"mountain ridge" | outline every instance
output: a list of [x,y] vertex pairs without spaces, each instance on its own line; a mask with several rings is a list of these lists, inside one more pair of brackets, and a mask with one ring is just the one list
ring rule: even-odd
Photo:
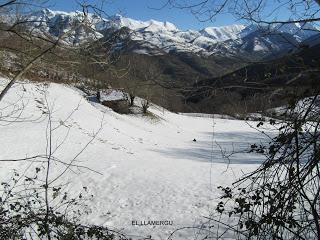
[[[273,38],[268,35],[277,35],[292,38],[296,41],[293,45],[297,45],[316,34],[317,28],[310,24],[298,24],[276,25],[272,27],[252,25],[247,26],[239,24],[217,27],[208,27],[198,30],[181,30],[172,23],[154,20],[142,21],[129,18],[118,15],[111,16],[107,18],[102,18],[96,14],[88,13],[87,19],[90,31],[81,30],[73,33],[72,36],[64,41],[68,44],[77,45],[88,39],[98,39],[103,37],[105,31],[109,29],[119,30],[121,28],[129,28],[131,40],[141,42],[144,47],[140,47],[137,53],[142,54],[161,54],[173,52],[187,52],[204,56],[209,56],[215,54],[226,55],[224,54],[237,55],[239,52],[232,50],[240,45],[253,45],[249,52],[249,54],[253,54],[257,53],[265,56],[270,52],[290,50],[290,46],[283,46],[283,44],[279,44],[279,38]],[[72,24],[84,20],[84,14],[81,12],[74,12],[54,11],[49,9],[46,9],[33,13],[25,17],[30,20],[29,26],[33,27],[57,37],[71,29]],[[248,53],[245,49],[241,54],[247,55]],[[253,38],[247,38],[250,34]],[[261,42],[269,44],[260,44]]]

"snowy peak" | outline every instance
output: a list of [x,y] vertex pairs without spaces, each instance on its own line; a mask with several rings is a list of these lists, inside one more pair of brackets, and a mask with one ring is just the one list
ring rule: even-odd
[[[66,42],[72,44],[78,44],[88,39],[103,37],[105,30],[127,28],[131,31],[131,39],[139,42],[146,50],[141,52],[141,45],[139,52],[148,53],[148,49],[153,48],[158,48],[160,52],[189,52],[208,55],[213,53],[206,50],[215,43],[238,38],[240,32],[246,27],[242,25],[234,25],[222,27],[212,27],[206,28],[200,31],[192,30],[183,31],[177,28],[174,24],[167,21],[163,22],[155,20],[141,21],[117,15],[106,18],[101,18],[94,14],[88,14],[86,19],[90,24],[89,33],[83,29],[79,31],[75,31],[72,35]],[[26,17],[32,20],[33,27],[37,27],[43,32],[47,32],[56,37],[70,30],[76,23],[84,20],[84,14],[81,12],[73,12],[53,11],[49,9],[45,9]]]
[[160,22],[155,20],[152,20],[145,22],[147,25],[146,30],[153,32],[172,32],[179,31],[177,27],[173,24],[169,22]]
[[[320,31],[310,24],[300,23],[285,24],[268,27],[253,25],[246,26],[242,25],[234,25],[218,27],[208,27],[199,31],[195,30],[188,30],[184,31],[179,29],[172,23],[166,21],[162,22],[156,20],[142,21],[136,20],[119,15],[103,18],[95,14],[89,14],[85,17],[83,13],[78,11],[69,13],[61,11],[53,11],[48,8],[25,17],[33,21],[29,24],[40,32],[48,33],[56,37],[71,30],[72,34],[64,42],[75,45],[89,40],[102,38],[111,29],[115,29],[128,28],[131,40],[135,41],[137,45],[136,49],[130,50],[145,54],[162,54],[170,52],[186,52],[201,55],[224,54],[234,54],[240,49],[248,49],[248,45],[255,52],[266,52],[276,50],[282,50],[288,46],[283,44],[283,39],[270,36],[266,32],[272,32],[278,34],[283,34],[287,37],[292,38],[299,43],[316,34]],[[85,19],[88,25],[76,30],[72,30],[75,24]]]
[[235,39],[239,38],[239,34],[245,29],[245,26],[243,25],[229,25],[231,26],[215,27],[208,27],[200,31],[200,33],[204,36],[211,38],[218,41],[225,41],[231,39]]
[[240,34],[242,38],[252,33],[257,33],[259,32],[265,34],[265,35],[269,33],[276,34],[288,34],[295,38],[298,42],[301,42],[314,35],[318,33],[319,33],[319,29],[316,28],[316,27],[309,23],[287,23],[283,24],[267,25],[262,26],[258,25],[250,25],[243,29]]
[[293,36],[299,41],[303,41],[312,36],[319,31],[316,27],[309,23],[303,22],[301,23],[295,23],[277,24],[279,25],[275,26],[275,30],[280,32],[287,33]]
[[104,21],[108,21],[112,22],[114,26],[121,27],[126,27],[130,29],[135,31],[142,30],[146,30],[156,32],[178,31],[179,31],[176,26],[172,23],[165,21],[167,22],[162,22],[154,20],[144,21],[135,20],[133,19],[124,17],[120,15],[116,15],[116,16],[111,17],[107,20]]

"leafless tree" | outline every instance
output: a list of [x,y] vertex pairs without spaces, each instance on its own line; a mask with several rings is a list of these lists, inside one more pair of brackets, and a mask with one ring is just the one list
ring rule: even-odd
[[[62,32],[55,36],[48,35],[45,30],[42,30],[41,25],[44,24],[43,20],[35,20],[28,18],[33,12],[41,10],[46,6],[47,1],[27,1],[18,0],[14,1],[7,1],[0,6],[0,9],[5,17],[3,18],[4,23],[0,26],[0,32],[5,41],[0,46],[0,50],[8,51],[11,54],[19,54],[21,66],[14,74],[10,82],[0,93],[0,101],[15,82],[23,76],[30,76],[30,73],[37,74],[53,67],[70,73],[69,75],[79,72],[87,78],[94,78],[94,68],[97,71],[108,71],[112,63],[116,61],[120,56],[114,53],[114,47],[121,39],[125,44],[126,34],[121,30],[116,30],[102,39],[93,28],[93,23],[88,15],[93,14],[102,21],[107,14],[100,6],[83,3],[79,3],[80,12],[74,22],[70,23],[70,27],[67,32]],[[66,44],[66,40],[74,38],[77,31],[85,31],[89,38],[74,45]],[[51,77],[56,81],[62,81],[67,78],[58,73],[53,73]],[[26,49],[20,48],[24,45]],[[93,70],[89,72],[85,69]]]
[[[79,109],[80,103],[63,119],[59,121],[56,120],[54,114],[54,102],[47,100],[46,85],[42,83],[44,98],[40,101],[43,105],[43,111],[41,117],[31,118],[27,119],[23,117],[24,114],[14,112],[9,109],[16,109],[15,105],[8,105],[6,111],[8,114],[1,116],[0,123],[20,124],[22,122],[32,121],[37,124],[46,124],[46,149],[45,153],[26,157],[18,158],[0,159],[0,163],[18,163],[25,167],[25,171],[19,172],[18,170],[14,171],[12,176],[9,180],[2,179],[0,207],[0,239],[94,239],[98,238],[109,239],[114,239],[116,235],[120,239],[127,239],[121,234],[100,226],[88,225],[82,224],[80,218],[82,214],[85,214],[86,202],[91,199],[90,190],[84,187],[78,195],[72,195],[68,193],[67,188],[68,182],[63,181],[63,176],[68,173],[81,170],[90,171],[94,174],[102,174],[97,171],[80,164],[78,159],[81,155],[97,137],[103,126],[103,120],[102,118],[100,128],[92,135],[88,141],[74,156],[69,159],[62,159],[57,156],[58,151],[68,140],[70,128],[65,125]],[[63,129],[67,129],[64,136],[57,142],[58,137],[54,135]],[[14,103],[24,108],[25,106],[21,100]],[[12,119],[16,114],[20,118]]]
[[[76,169],[80,169],[100,174],[100,173],[76,162],[79,157],[95,139],[100,131],[102,126],[72,159],[59,159],[56,155],[56,151],[67,142],[70,129],[66,131],[65,136],[60,143],[52,143],[56,132],[64,125],[53,121],[54,110],[45,97],[43,102],[42,115],[38,117],[25,117],[26,104],[23,93],[15,102],[11,102],[5,98],[14,85],[20,84],[24,89],[22,78],[31,74],[37,74],[49,64],[57,68],[62,66],[72,67],[82,64],[76,57],[86,58],[86,63],[98,66],[103,69],[107,69],[111,62],[115,60],[115,56],[110,57],[116,33],[110,38],[99,42],[99,37],[94,35],[91,40],[80,45],[71,46],[65,43],[66,38],[71,36],[80,29],[91,31],[92,25],[87,12],[92,11],[101,17],[104,13],[102,9],[92,5],[80,4],[81,12],[77,21],[73,23],[69,31],[62,33],[55,37],[49,36],[44,32],[40,33],[41,29],[28,24],[33,23],[27,15],[45,7],[48,1],[39,1],[9,0],[0,2],[1,21],[0,34],[3,41],[0,46],[0,50],[9,56],[13,62],[13,68],[9,68],[9,74],[10,78],[8,82],[2,82],[6,85],[0,87],[0,124],[4,126],[17,124],[24,122],[42,123],[47,121],[46,136],[46,152],[38,155],[19,158],[0,159],[0,163],[20,163],[27,164],[26,171],[22,172],[14,172],[12,177],[7,181],[3,181],[1,187],[0,210],[0,239],[7,239],[115,239],[127,239],[121,234],[103,227],[81,224],[79,218],[84,207],[86,200],[90,199],[90,195],[86,188],[77,196],[70,196],[65,189],[66,183],[61,180],[65,174]],[[57,70],[53,79],[60,81],[62,77]],[[78,110],[79,106],[75,106],[74,110],[67,117],[66,121]],[[96,48],[101,48],[106,50],[103,55],[97,53]],[[51,73],[44,72],[44,78],[49,78]],[[58,165],[61,169],[58,173],[54,170]]]
[[[270,120],[270,124],[277,127],[279,132],[276,137],[270,136],[271,142],[267,144],[261,144],[253,143],[248,151],[264,155],[267,159],[257,170],[244,176],[231,187],[220,187],[223,193],[217,211],[225,217],[236,220],[232,225],[218,218],[211,218],[215,223],[228,230],[216,235],[222,238],[226,232],[234,232],[236,237],[251,239],[318,239],[320,235],[319,200],[320,185],[319,170],[319,148],[320,144],[319,125],[319,89],[314,92],[314,96],[300,100],[296,99],[283,114],[283,121]],[[260,128],[265,124],[261,121],[256,127]]]
[[[266,159],[256,171],[247,174],[231,186],[218,187],[222,190],[221,202],[217,206],[216,213],[209,217],[208,227],[202,231],[207,231],[206,239],[221,239],[232,236],[237,239],[320,239],[320,213],[319,204],[320,183],[319,172],[320,160],[319,149],[320,144],[319,125],[319,84],[315,84],[312,89],[306,89],[308,94],[298,92],[292,96],[288,96],[289,102],[285,111],[281,116],[277,116],[278,120],[272,118],[268,124],[277,128],[278,132],[275,136],[268,136],[270,144],[252,143],[251,148],[245,151],[263,155]],[[301,24],[302,29],[307,29],[307,22],[318,26],[320,19],[320,2],[316,0],[310,1],[299,0],[279,1],[269,1],[261,0],[257,1],[245,0],[236,1],[230,0],[198,0],[190,1],[168,0],[166,4],[176,8],[189,10],[201,21],[212,21],[220,14],[228,13],[234,15],[237,19],[251,22],[270,28],[290,23]],[[294,81],[311,69],[293,75],[290,71],[283,72],[288,75],[288,82]],[[286,18],[280,11],[287,10],[291,15]],[[266,122],[259,122],[256,129],[260,129]],[[311,70],[319,72],[319,65]],[[315,80],[319,82],[319,76],[314,76]],[[220,87],[210,86],[216,90]],[[301,68],[305,67],[302,60]],[[265,134],[264,130],[259,130]]]
[[[238,1],[230,0],[193,0],[189,1],[177,0],[168,0],[165,4],[177,8],[188,10],[202,21],[213,21],[216,16],[226,13],[230,13],[239,19],[249,20],[258,23],[272,24],[281,23],[297,23],[318,22],[320,18],[318,10],[320,3],[318,0],[313,0],[309,1],[299,0],[277,1],[271,0],[272,1],[260,0],[257,1],[253,0],[242,0]],[[283,9],[289,10],[291,14],[288,19],[284,19],[284,17],[279,14]]]

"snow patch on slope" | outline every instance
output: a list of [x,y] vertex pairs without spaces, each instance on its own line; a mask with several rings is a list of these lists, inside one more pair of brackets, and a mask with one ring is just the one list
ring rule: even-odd
[[[71,182],[64,188],[70,195],[77,194],[85,185],[95,197],[89,204],[91,211],[83,220],[89,223],[98,224],[119,229],[137,239],[141,236],[151,235],[155,239],[166,239],[172,231],[180,227],[200,226],[204,216],[208,216],[215,209],[218,198],[217,186],[229,184],[244,172],[255,169],[262,160],[261,156],[249,154],[236,154],[230,158],[231,163],[222,157],[220,147],[227,150],[246,149],[250,143],[263,141],[263,137],[243,121],[206,117],[186,116],[172,113],[153,104],[150,108],[153,118],[140,115],[120,115],[97,103],[88,102],[80,91],[58,84],[39,84],[21,81],[13,86],[0,104],[4,116],[12,110],[23,106],[22,114],[16,113],[23,121],[8,123],[3,116],[0,120],[0,143],[2,147],[0,159],[10,159],[46,153],[46,131],[48,124],[48,110],[52,110],[52,120],[53,128],[58,127],[52,134],[54,157],[68,163],[91,141],[88,147],[76,159],[76,163],[97,171],[103,175],[77,168],[64,174],[60,182]],[[0,179],[8,179],[13,168],[22,171],[28,168],[29,163],[1,163]],[[151,226],[141,227],[131,225],[135,221],[153,220],[157,221],[166,220],[173,221],[173,226]],[[191,239],[196,230],[180,231],[175,239]],[[53,165],[51,178],[60,174],[65,168],[60,165]],[[0,89],[4,87],[6,79],[1,79]],[[11,103],[15,104],[5,110]],[[94,133],[98,134],[92,141]]]

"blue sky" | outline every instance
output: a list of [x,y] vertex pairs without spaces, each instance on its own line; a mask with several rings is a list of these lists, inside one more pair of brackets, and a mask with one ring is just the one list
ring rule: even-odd
[[[159,9],[162,5],[163,7],[164,0],[109,0],[104,8],[107,13],[111,15],[118,13],[124,16],[143,21],[152,19],[162,21],[168,21],[174,23],[178,28],[183,29],[201,29],[208,26],[221,26],[228,25],[236,23],[235,18],[231,15],[224,14],[216,18],[214,22],[201,22],[194,17],[191,13],[185,10],[175,9],[168,7],[163,9]],[[78,4],[73,0],[50,0],[49,8],[55,10],[72,11],[80,9]],[[89,0],[88,3],[95,3],[100,2],[97,0]],[[158,9],[152,9],[157,7]]]
[[[119,14],[133,19],[146,21],[152,19],[160,21],[168,21],[174,23],[179,28],[184,30],[189,29],[201,29],[208,26],[223,26],[237,23],[238,24],[244,23],[236,20],[235,17],[230,14],[220,14],[215,18],[213,22],[201,22],[187,10],[183,10],[169,7],[161,8],[167,0],[103,0],[106,2],[103,9],[110,15]],[[264,2],[266,5],[263,14],[267,16],[270,20],[274,20],[276,18],[283,20],[288,20],[289,18],[296,19],[303,17],[304,16],[299,16],[303,11],[304,5],[298,5],[297,10],[298,15],[291,15],[292,12],[287,9],[288,4],[281,5],[283,4],[277,0],[267,0]],[[89,4],[95,5],[101,3],[102,0],[49,0],[48,7],[54,10],[72,11],[79,10],[79,6],[76,1],[82,2],[85,1]],[[276,6],[282,6],[275,11]],[[268,16],[269,13],[273,13],[273,14]]]

